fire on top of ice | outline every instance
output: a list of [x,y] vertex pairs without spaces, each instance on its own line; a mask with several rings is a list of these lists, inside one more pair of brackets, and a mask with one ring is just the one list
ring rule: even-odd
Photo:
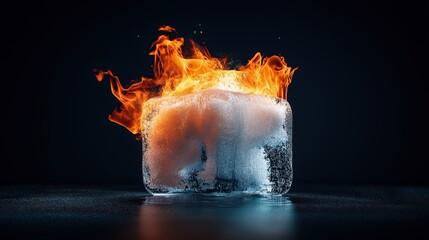
[[[154,78],[141,77],[141,81],[133,81],[128,87],[123,87],[118,77],[110,71],[99,71],[96,76],[98,81],[102,81],[106,74],[110,79],[111,92],[122,104],[119,109],[115,109],[113,113],[109,115],[109,120],[125,127],[139,138],[142,132],[141,119],[143,105],[149,98],[169,96],[180,96],[195,93],[205,89],[214,88],[232,91],[286,99],[288,86],[296,69],[288,66],[283,57],[275,55],[268,57],[263,57],[259,51],[248,61],[247,65],[241,66],[236,69],[227,69],[226,59],[213,57],[205,47],[200,46],[190,39],[190,49],[184,49],[184,38],[177,38],[171,39],[163,33],[152,44],[153,51],[149,53],[154,57],[153,69],[154,73]],[[167,32],[177,32],[174,28],[167,26],[161,26],[158,31]]]

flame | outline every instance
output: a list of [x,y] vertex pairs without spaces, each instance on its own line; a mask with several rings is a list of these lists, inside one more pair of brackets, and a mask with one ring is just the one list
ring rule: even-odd
[[[113,113],[109,115],[109,120],[125,127],[139,138],[141,133],[140,118],[142,114],[142,106],[149,99],[154,97],[175,96],[180,96],[197,92],[203,89],[215,88],[239,92],[287,99],[287,88],[297,67],[293,69],[287,65],[283,57],[278,56],[264,57],[258,51],[246,65],[232,70],[226,68],[226,59],[212,57],[208,50],[191,40],[189,49],[184,49],[184,38],[171,39],[166,35],[161,35],[152,44],[153,51],[149,53],[154,57],[154,78],[141,77],[141,81],[132,81],[129,87],[123,87],[118,77],[109,70],[105,71],[99,71],[96,75],[97,81],[102,81],[106,75],[110,78],[110,84],[112,93],[122,104],[119,109],[115,109]],[[174,28],[167,26],[162,26],[157,30],[167,32],[177,32]],[[185,56],[182,50],[186,50],[190,53]]]
[[165,26],[161,26],[158,30],[160,31],[171,32],[175,32],[177,33],[176,29],[170,26],[169,26],[163,25]]

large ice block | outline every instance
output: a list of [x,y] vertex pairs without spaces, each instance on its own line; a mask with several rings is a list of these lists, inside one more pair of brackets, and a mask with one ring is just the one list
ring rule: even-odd
[[145,187],[149,192],[156,193],[184,192],[188,191],[205,193],[242,191],[253,193],[270,193],[285,194],[291,186],[292,180],[292,112],[289,104],[286,100],[252,94],[246,94],[216,89],[206,89],[197,93],[176,97],[166,97],[152,98],[144,104],[142,113],[143,173]]

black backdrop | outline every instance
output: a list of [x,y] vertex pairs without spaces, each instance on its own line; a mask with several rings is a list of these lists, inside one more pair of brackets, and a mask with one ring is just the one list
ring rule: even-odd
[[[243,5],[201,3],[189,6],[178,3],[174,5],[117,2],[63,3],[43,1],[36,4],[17,3],[13,8],[3,8],[2,21],[2,118],[1,131],[2,145],[0,179],[2,184],[141,184],[141,144],[124,128],[108,121],[107,117],[119,103],[112,95],[107,82],[98,83],[92,73],[93,68],[110,69],[126,84],[133,79],[152,74],[149,52],[151,42],[156,39],[158,26],[166,24],[175,27],[180,35],[205,44],[214,56],[227,56],[238,63],[246,63],[258,50],[264,55],[282,54],[290,66],[299,67],[289,88],[289,99],[294,115],[293,131],[294,183],[397,184],[428,185],[426,162],[428,126],[427,107],[428,36],[429,24],[427,3],[410,1],[399,4],[393,2],[359,1],[340,3],[329,1],[313,2],[287,1],[280,5],[271,2]],[[204,32],[194,36],[194,30]]]

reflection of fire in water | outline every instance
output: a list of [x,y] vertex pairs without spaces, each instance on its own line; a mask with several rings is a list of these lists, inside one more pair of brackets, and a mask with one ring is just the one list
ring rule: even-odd
[[[180,96],[198,92],[203,89],[214,88],[238,92],[255,94],[286,99],[287,95],[287,89],[295,69],[288,67],[283,57],[273,56],[264,58],[260,53],[256,53],[247,65],[240,67],[236,70],[227,70],[226,65],[226,59],[213,58],[205,47],[201,47],[191,40],[189,49],[183,49],[184,38],[177,38],[170,40],[168,36],[162,34],[151,46],[155,48],[150,54],[154,56],[154,70],[155,78],[142,77],[140,81],[133,81],[129,87],[125,88],[121,85],[119,78],[110,71],[100,71],[97,75],[97,80],[102,81],[105,75],[109,76],[112,93],[122,104],[119,110],[115,110],[109,117],[110,120],[125,127],[134,134],[141,136],[141,122],[142,106],[150,98],[161,96]],[[159,31],[170,32],[177,30],[169,26],[160,27]]]
[[[225,192],[242,191],[284,194],[290,189],[292,181],[292,111],[286,99],[288,87],[295,69],[288,67],[282,56],[263,57],[259,52],[245,65],[229,71],[226,66],[226,59],[213,58],[206,48],[201,47],[191,40],[189,49],[183,47],[185,43],[183,38],[170,39],[166,35],[162,35],[151,45],[154,49],[150,54],[154,56],[154,78],[143,77],[126,88],[121,85],[119,78],[110,71],[100,71],[96,76],[100,82],[105,75],[109,76],[112,93],[123,105],[109,116],[110,120],[125,127],[143,141],[143,176],[146,188],[153,193],[161,193],[181,191],[208,192]],[[176,30],[168,26],[158,29],[165,32],[171,32]]]

